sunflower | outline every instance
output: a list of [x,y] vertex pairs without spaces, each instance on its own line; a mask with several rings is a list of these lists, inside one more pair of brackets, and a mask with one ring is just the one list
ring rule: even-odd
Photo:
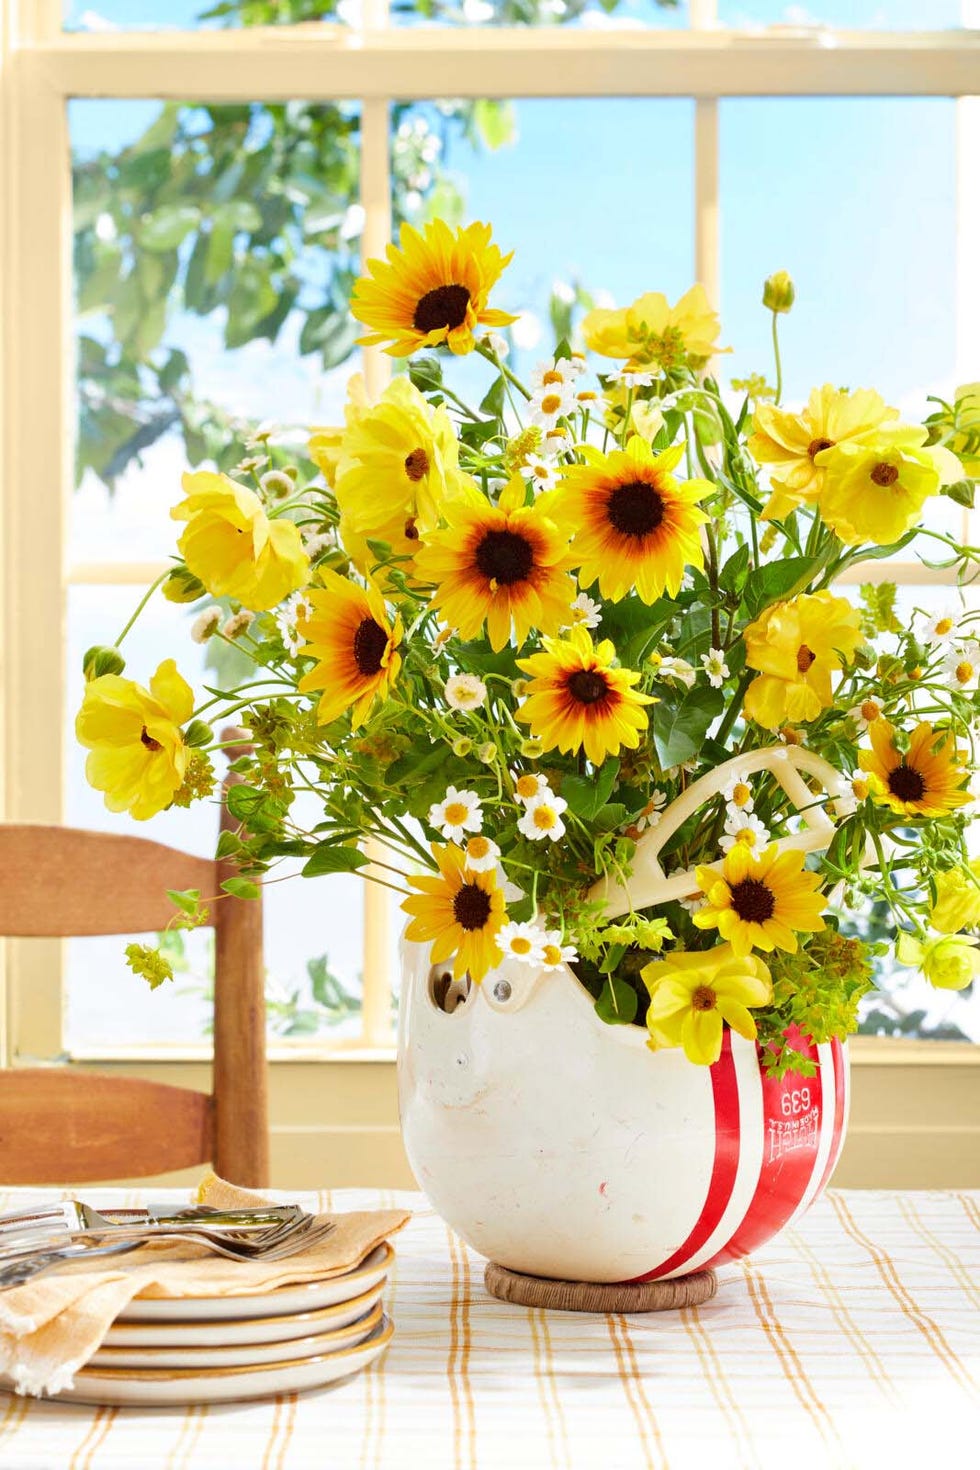
[[683,456],[683,445],[676,445],[655,456],[645,440],[633,435],[625,449],[603,454],[592,448],[582,450],[587,462],[565,468],[563,487],[557,492],[556,511],[577,529],[572,542],[573,564],[579,566],[579,583],[586,588],[597,580],[603,597],[618,601],[634,588],[645,603],[652,604],[664,591],[676,595],[687,566],[703,567],[699,528],[709,519],[696,503],[713,489],[707,480],[679,481],[671,472]]
[[877,392],[866,388],[849,393],[826,384],[811,391],[806,408],[796,415],[767,403],[758,403],[753,419],[753,432],[748,441],[748,449],[758,463],[773,466],[771,496],[762,514],[763,519],[783,518],[800,504],[814,502],[823,484],[825,470],[815,462],[817,454],[843,442],[861,442],[885,423],[898,417],[898,410],[888,406]]
[[459,980],[468,972],[474,983],[480,983],[488,971],[503,959],[498,937],[507,917],[502,890],[498,887],[496,871],[476,871],[465,866],[465,853],[454,843],[431,846],[440,873],[409,878],[409,884],[420,892],[403,900],[401,907],[411,918],[404,934],[408,940],[432,944],[431,963],[440,964],[454,956],[453,976]]
[[477,222],[453,233],[443,220],[428,223],[422,235],[408,224],[402,226],[399,246],[387,245],[387,261],[369,260],[369,274],[356,282],[351,303],[352,316],[373,330],[358,343],[367,346],[384,345],[389,355],[404,357],[423,347],[445,344],[456,355],[474,350],[473,328],[478,324],[497,327],[512,323],[516,317],[486,306],[489,292],[512,257],[490,244],[491,226]]
[[646,293],[624,309],[596,308],[587,313],[582,322],[584,340],[589,349],[608,357],[626,359],[633,365],[653,365],[664,371],[705,360],[721,350],[717,345],[720,323],[703,286],[696,283],[671,307],[663,293]]
[[744,704],[746,715],[768,730],[775,730],[788,723],[811,721],[834,702],[830,675],[840,671],[853,656],[862,639],[859,612],[846,600],[823,590],[770,606],[745,629],[746,666],[759,671],[746,693]]
[[974,799],[963,787],[968,777],[951,729],[935,729],[929,722],[921,722],[912,733],[908,749],[904,753],[896,747],[894,726],[880,718],[869,727],[872,749],[859,751],[859,767],[868,774],[873,799],[905,817],[942,817]]
[[435,584],[431,602],[464,639],[476,638],[485,622],[492,649],[499,651],[508,642],[513,624],[518,646],[523,645],[532,627],[544,634],[554,633],[571,620],[570,607],[576,589],[567,569],[572,565],[568,552],[568,540],[548,514],[545,498],[525,507],[526,486],[519,473],[508,482],[496,507],[481,495],[476,503],[460,501],[445,506],[446,529],[429,534],[414,560],[417,577]]
[[755,948],[770,951],[777,947],[794,954],[798,947],[795,931],[814,932],[825,928],[821,916],[827,902],[819,892],[820,875],[804,871],[804,853],[793,850],[781,852],[774,844],[758,857],[745,844],[737,843],[725,857],[721,866],[698,866],[695,877],[707,901],[693,916],[694,925],[703,929],[717,929],[722,939],[729,943],[735,955],[742,958]]
[[767,966],[755,955],[736,956],[730,946],[721,944],[706,952],[675,952],[663,960],[650,963],[640,972],[651,997],[646,1019],[650,1037],[648,1044],[652,1049],[682,1046],[688,1059],[696,1064],[711,1065],[720,1057],[724,1022],[746,1039],[755,1040],[758,1028],[748,1008],[769,1004],[772,998],[771,976]]
[[544,638],[544,650],[518,662],[519,667],[532,676],[527,695],[518,712],[518,719],[530,725],[532,733],[541,740],[543,749],[557,748],[567,752],[583,750],[590,761],[599,765],[607,755],[616,755],[622,746],[637,748],[641,732],[647,728],[648,718],[642,706],[656,702],[653,698],[634,689],[641,676],[638,672],[611,667],[616,652],[611,641],[605,640],[594,648],[587,630],[576,626],[564,640]]
[[307,591],[305,601],[313,611],[300,613],[296,628],[306,644],[300,652],[317,660],[315,667],[298,681],[300,691],[323,690],[316,714],[321,725],[329,724],[350,707],[353,729],[364,720],[376,697],[384,698],[397,676],[401,660],[396,650],[401,638],[401,620],[389,624],[383,599],[374,587],[365,590],[328,569],[321,574],[324,586]]

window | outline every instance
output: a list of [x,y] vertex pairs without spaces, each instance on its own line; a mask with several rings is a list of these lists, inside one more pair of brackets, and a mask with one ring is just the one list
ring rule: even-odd
[[[972,5],[821,1],[810,18],[776,0],[460,0],[288,0],[156,0],[23,0],[5,38],[3,179],[5,684],[4,783],[8,818],[106,824],[107,816],[84,786],[69,733],[78,695],[79,652],[125,612],[166,553],[167,512],[183,462],[219,454],[230,430],[255,416],[296,424],[337,419],[354,336],[340,310],[360,253],[379,254],[392,222],[455,209],[494,220],[497,236],[518,252],[508,281],[518,353],[545,351],[555,319],[605,292],[623,301],[645,286],[677,293],[698,277],[718,300],[739,371],[768,366],[767,324],[756,299],[767,272],[788,267],[800,293],[783,339],[790,397],[823,375],[872,382],[914,409],[928,392],[979,376],[980,298],[976,277],[980,104],[971,96],[980,44]],[[389,1056],[398,920],[388,903],[336,879],[311,904],[309,886],[283,884],[270,892],[269,954],[278,1058]],[[67,945],[8,944],[5,1022],[11,1058],[145,1056],[148,1070],[192,1053],[207,1019],[207,951],[188,952],[185,980],[168,997],[134,997],[114,941]],[[977,998],[923,1016],[905,1033],[980,1035]],[[355,1125],[394,1138],[390,1079],[374,1094],[362,1080]],[[903,606],[944,597],[943,575],[876,564],[871,575],[906,581]],[[207,851],[212,837],[204,808],[153,829],[166,840]],[[133,665],[148,664],[181,609],[162,604],[132,644]],[[282,1137],[300,1135],[292,1096],[280,1105]],[[365,352],[363,371],[379,387],[388,363]],[[333,1081],[304,1083],[318,1109]],[[973,1048],[942,1049],[977,1066]],[[920,1002],[895,990],[907,1013]]]

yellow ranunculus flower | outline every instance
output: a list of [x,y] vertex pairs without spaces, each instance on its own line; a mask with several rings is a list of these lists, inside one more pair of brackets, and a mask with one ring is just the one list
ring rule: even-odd
[[898,410],[888,406],[877,392],[866,388],[848,392],[825,384],[812,390],[805,408],[800,413],[793,413],[769,403],[758,403],[752,420],[753,433],[748,441],[748,450],[759,464],[772,466],[771,495],[762,515],[762,519],[781,519],[802,503],[813,503],[823,485],[824,471],[816,459],[817,455],[841,443],[862,442],[884,423],[898,418]]
[[951,934],[980,925],[980,857],[971,862],[968,870],[964,868],[954,868],[936,875],[937,898],[929,913],[929,921],[932,927],[943,934]]
[[901,964],[918,968],[934,988],[958,991],[964,989],[980,977],[980,940],[957,935],[945,935],[923,941],[905,930],[899,934],[895,955]]
[[824,469],[824,482],[817,498],[821,515],[843,543],[850,545],[866,542],[882,546],[894,543],[917,523],[926,499],[940,490],[941,485],[963,476],[961,466],[953,454],[939,447],[923,447],[926,430],[896,426],[860,444],[839,444],[816,455],[817,467]]
[[319,426],[312,429],[309,444],[309,454],[331,488],[335,486],[339,466],[342,456],[342,446],[345,435],[369,408],[370,404],[363,374],[357,372],[349,379],[347,387],[347,402],[345,406],[345,426]]
[[706,952],[679,952],[647,965],[641,972],[651,997],[646,1019],[649,1032],[648,1045],[653,1049],[682,1046],[690,1062],[710,1066],[720,1056],[724,1021],[742,1036],[752,1041],[758,1032],[749,1008],[768,1004],[772,998],[771,974],[765,963],[753,953],[737,958],[729,944],[721,944]]
[[88,682],[75,725],[77,739],[90,751],[86,761],[86,776],[91,786],[104,793],[107,809],[116,812],[128,811],[137,820],[146,820],[166,808],[183,782],[190,754],[180,729],[192,715],[193,697],[191,689],[177,671],[173,660],[165,660],[151,678],[149,690],[131,680],[110,673]]
[[765,728],[773,731],[783,726],[812,720],[833,703],[831,674],[840,671],[862,642],[859,613],[847,600],[823,591],[811,595],[805,594],[770,607],[745,629],[746,665],[760,672],[746,693],[744,707],[747,715]]
[[291,520],[268,517],[257,494],[220,474],[205,471],[185,474],[182,482],[187,498],[171,510],[171,517],[189,522],[177,544],[190,571],[199,578],[212,596],[230,596],[252,611],[271,609],[306,584],[310,567],[298,527]]
[[731,350],[716,346],[721,323],[702,285],[696,283],[671,307],[663,293],[656,292],[644,294],[625,309],[595,308],[581,322],[584,339],[589,349],[608,357],[625,359],[636,365],[653,365],[664,371],[683,365],[689,360],[704,361],[719,352]]

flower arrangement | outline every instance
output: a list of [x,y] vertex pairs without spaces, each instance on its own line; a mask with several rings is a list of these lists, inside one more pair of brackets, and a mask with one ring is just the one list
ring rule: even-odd
[[[978,616],[960,606],[898,618],[893,584],[874,580],[852,601],[835,587],[848,569],[909,549],[972,579],[979,553],[928,524],[936,496],[971,505],[980,445],[980,394],[973,384],[920,424],[906,424],[875,390],[816,387],[802,408],[781,407],[777,324],[794,299],[784,272],[767,280],[762,301],[772,314],[776,386],[757,376],[723,391],[711,372],[721,328],[701,286],[673,304],[651,292],[623,310],[592,310],[525,385],[508,366],[504,328],[514,319],[488,303],[507,262],[482,223],[454,231],[441,221],[403,235],[356,286],[352,308],[369,344],[408,364],[373,403],[360,376],[351,378],[344,426],[314,430],[305,459],[258,430],[234,474],[189,473],[173,517],[184,525],[161,591],[174,602],[203,602],[191,636],[232,644],[252,661],[250,678],[198,702],[170,659],[142,686],[125,677],[119,643],[89,650],[77,736],[88,749],[87,777],[112,809],[142,819],[211,794],[216,725],[233,715],[251,735],[227,801],[240,826],[220,843],[242,872],[223,886],[247,897],[278,860],[302,857],[307,876],[359,870],[401,894],[410,937],[478,985],[507,956],[563,982],[570,965],[608,1023],[646,1025],[651,1048],[681,1047],[696,1064],[717,1059],[724,1025],[760,1042],[769,1071],[814,1070],[801,1045],[854,1031],[859,1000],[871,986],[873,947],[842,932],[839,915],[866,893],[885,897],[895,917],[897,957],[940,987],[963,988],[979,973],[980,867],[969,862],[964,841],[980,705]],[[803,744],[842,773],[844,796],[811,791],[834,824],[825,852],[809,855],[787,843],[802,818],[770,770],[735,770],[723,791],[678,827],[659,856],[666,872],[696,875],[682,898],[610,919],[595,885],[629,880],[639,845],[693,781],[730,759]],[[469,403],[448,379],[453,356],[482,358],[480,402]],[[165,957],[131,945],[130,962],[156,984],[167,974]],[[315,792],[321,819],[307,831],[291,815],[298,793]],[[201,895],[182,894],[182,924],[200,918]]]

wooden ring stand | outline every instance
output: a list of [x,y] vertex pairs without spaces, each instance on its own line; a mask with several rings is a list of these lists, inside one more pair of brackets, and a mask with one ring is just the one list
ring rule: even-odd
[[485,1269],[485,1287],[490,1294],[512,1304],[557,1310],[599,1313],[624,1313],[669,1310],[701,1305],[711,1299],[717,1291],[717,1278],[714,1270],[707,1270],[668,1280],[631,1283],[591,1283],[549,1279],[513,1272],[490,1262]]

